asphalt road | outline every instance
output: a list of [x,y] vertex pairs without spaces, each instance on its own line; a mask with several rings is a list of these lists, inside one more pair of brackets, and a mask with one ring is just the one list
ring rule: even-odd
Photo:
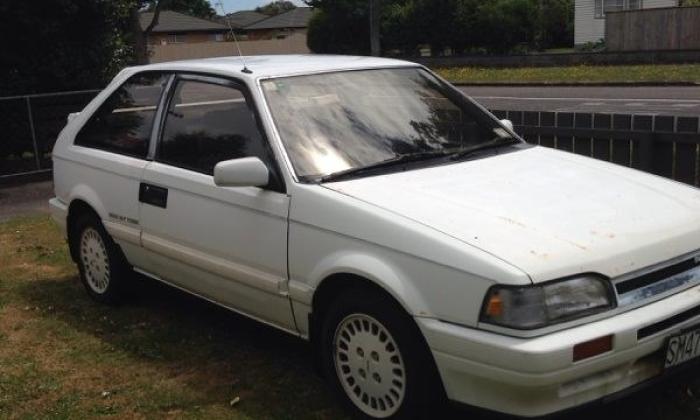
[[512,87],[463,86],[461,89],[489,109],[498,110],[576,112],[590,112],[636,114],[657,114],[683,116],[700,116],[700,86],[675,87]]

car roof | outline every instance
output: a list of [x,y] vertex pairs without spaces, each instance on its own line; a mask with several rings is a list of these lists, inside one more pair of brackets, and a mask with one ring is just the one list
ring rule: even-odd
[[[186,71],[205,72],[233,76],[240,78],[253,79],[317,73],[323,72],[393,67],[414,67],[418,64],[400,60],[374,57],[334,55],[313,55],[283,55],[249,56],[243,57],[237,56],[210,58],[168,62],[135,67],[129,69],[134,72],[148,70]],[[243,73],[244,63],[252,73]]]

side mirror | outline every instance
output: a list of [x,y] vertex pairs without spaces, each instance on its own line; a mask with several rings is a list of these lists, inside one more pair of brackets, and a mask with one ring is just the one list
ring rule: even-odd
[[261,187],[269,184],[269,171],[266,165],[257,157],[242,158],[219,162],[214,169],[214,183],[220,187]]
[[503,119],[499,121],[501,124],[511,131],[514,131],[514,126],[511,120],[507,119]]

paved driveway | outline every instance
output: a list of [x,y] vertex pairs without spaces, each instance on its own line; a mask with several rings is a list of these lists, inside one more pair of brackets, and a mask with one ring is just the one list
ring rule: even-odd
[[0,223],[16,216],[49,212],[48,205],[49,198],[53,196],[53,185],[52,181],[42,181],[21,185],[0,187]]

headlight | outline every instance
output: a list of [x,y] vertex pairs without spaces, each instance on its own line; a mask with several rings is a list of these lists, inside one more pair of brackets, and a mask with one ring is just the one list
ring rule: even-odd
[[539,328],[605,311],[614,307],[614,300],[609,282],[595,276],[584,276],[536,285],[518,287],[508,286],[493,286],[487,294],[482,311],[481,321],[510,328],[526,330]]

